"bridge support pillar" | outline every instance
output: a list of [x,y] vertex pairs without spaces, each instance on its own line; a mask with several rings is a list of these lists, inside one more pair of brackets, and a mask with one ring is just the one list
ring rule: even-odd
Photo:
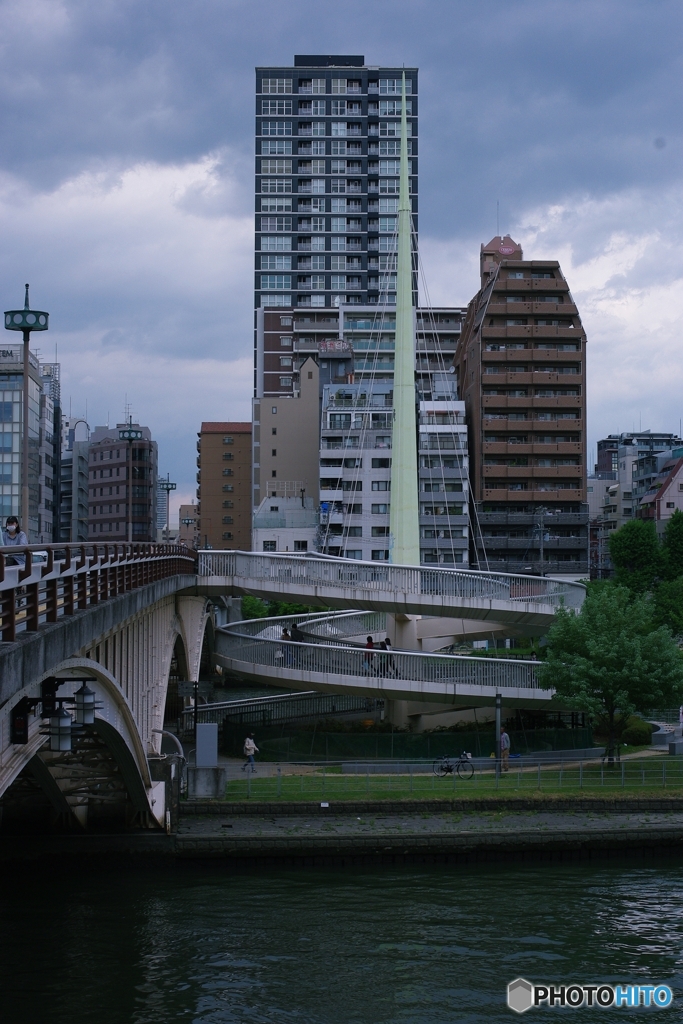
[[[419,616],[400,614],[387,614],[387,634],[396,650],[420,651],[420,644],[417,634],[417,623]],[[387,700],[385,707],[385,717],[397,728],[409,728],[411,724],[410,717],[413,712],[412,708],[413,702],[398,700]]]

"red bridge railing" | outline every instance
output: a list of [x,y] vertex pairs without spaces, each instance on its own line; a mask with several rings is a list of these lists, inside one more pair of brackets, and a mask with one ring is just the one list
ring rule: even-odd
[[19,633],[37,631],[43,624],[56,622],[62,618],[122,594],[175,575],[194,575],[197,570],[197,555],[183,546],[142,543],[94,543],[90,544],[64,544],[0,547],[0,637],[3,642],[13,642]]

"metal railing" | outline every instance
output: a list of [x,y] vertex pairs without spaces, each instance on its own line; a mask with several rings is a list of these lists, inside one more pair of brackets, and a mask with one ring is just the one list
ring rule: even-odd
[[516,605],[528,603],[554,610],[562,605],[579,609],[585,596],[585,587],[581,584],[549,579],[544,577],[438,568],[429,568],[346,560],[329,556],[268,554],[233,551],[200,551],[198,572],[201,577],[230,577],[239,579],[268,581],[294,589],[316,587],[326,590],[344,590],[367,591],[378,595],[390,593],[416,597],[435,597],[468,600],[494,600]]
[[174,575],[196,575],[197,555],[181,545],[163,545],[147,543],[91,543],[85,544],[61,544],[0,547],[0,635],[3,642],[13,642],[19,633],[37,631],[43,624],[56,622],[60,619],[124,593]]
[[[446,698],[457,695],[458,688],[487,687],[494,693],[516,688],[546,692],[537,681],[538,664],[534,662],[519,662],[454,655],[441,655],[418,652],[368,650],[343,644],[332,635],[325,636],[326,627],[332,630],[335,617],[328,614],[320,617],[295,616],[243,621],[222,627],[216,634],[216,652],[219,657],[229,659],[238,671],[236,663],[253,668],[290,671],[299,678],[302,673],[315,673],[329,685],[335,685],[335,677],[355,677],[361,680],[400,680],[413,684],[420,693],[437,693]],[[295,642],[281,639],[282,626],[294,624],[303,626],[310,637],[315,630],[315,642]],[[340,625],[346,617],[349,623],[340,626],[341,630],[367,627],[368,619],[357,613],[340,613]],[[383,625],[378,617],[375,625]]]
[[[332,695],[319,693],[314,690],[299,693],[278,695],[199,705],[197,709],[197,721],[201,723],[222,723],[232,720],[237,724],[248,724],[262,727],[321,717],[363,713],[374,714],[383,701],[349,694]],[[187,708],[182,711],[183,732],[189,732],[194,722],[194,708]]]

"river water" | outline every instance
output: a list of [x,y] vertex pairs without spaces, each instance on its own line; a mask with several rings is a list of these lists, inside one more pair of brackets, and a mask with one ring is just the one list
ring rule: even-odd
[[[182,865],[174,868],[128,867],[45,872],[35,868],[26,879],[5,870],[0,885],[0,1019],[8,1024],[153,1024],[443,1024],[529,1020],[630,1021],[648,1014],[659,1022],[680,1021],[683,1002],[683,867],[668,861],[618,865],[559,865],[272,871],[234,874],[227,865]],[[534,1010],[520,1019],[505,1007],[506,983],[520,975],[536,983],[661,982],[673,985],[677,999],[670,1009]]]

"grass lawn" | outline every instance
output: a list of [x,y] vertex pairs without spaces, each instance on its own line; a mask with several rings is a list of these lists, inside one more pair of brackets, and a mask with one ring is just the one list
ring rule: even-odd
[[653,756],[639,760],[623,760],[610,766],[594,762],[535,768],[517,768],[512,764],[510,771],[497,778],[493,769],[475,771],[472,780],[462,780],[455,776],[439,778],[430,773],[396,774],[343,774],[337,764],[304,772],[271,777],[248,776],[228,783],[226,793],[227,800],[337,801],[366,799],[379,800],[451,799],[548,795],[577,795],[581,792],[606,796],[683,795],[683,758]]

